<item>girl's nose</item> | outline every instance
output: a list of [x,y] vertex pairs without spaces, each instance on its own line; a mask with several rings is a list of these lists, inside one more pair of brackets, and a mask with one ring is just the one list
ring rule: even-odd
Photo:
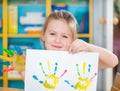
[[55,41],[59,43],[61,40],[60,36],[57,36],[55,39]]

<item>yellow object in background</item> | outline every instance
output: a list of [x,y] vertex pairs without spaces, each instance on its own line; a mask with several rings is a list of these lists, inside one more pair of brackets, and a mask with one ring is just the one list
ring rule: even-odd
[[17,34],[18,28],[18,13],[17,6],[13,5],[9,5],[8,8],[8,33],[11,34]]
[[0,56],[0,60],[1,58],[2,60],[11,62],[15,59],[12,57],[10,57]]

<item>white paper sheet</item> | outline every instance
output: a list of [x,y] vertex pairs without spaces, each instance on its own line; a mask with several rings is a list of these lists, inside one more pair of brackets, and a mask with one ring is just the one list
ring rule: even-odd
[[98,53],[92,53],[82,52],[75,54],[69,54],[68,52],[60,51],[41,50],[38,50],[28,49],[26,55],[26,61],[25,80],[25,91],[96,91],[97,80],[98,68]]

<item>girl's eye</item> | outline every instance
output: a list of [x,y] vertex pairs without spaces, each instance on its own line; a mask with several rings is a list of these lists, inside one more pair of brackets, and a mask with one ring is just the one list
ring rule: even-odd
[[63,38],[68,38],[68,36],[64,35],[63,34]]
[[55,33],[50,33],[50,35],[55,35]]

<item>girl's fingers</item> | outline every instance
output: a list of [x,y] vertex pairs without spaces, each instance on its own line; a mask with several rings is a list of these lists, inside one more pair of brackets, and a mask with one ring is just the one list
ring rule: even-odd
[[74,53],[74,51],[78,48],[76,47],[80,44],[77,38],[70,46],[69,51],[69,53]]
[[88,45],[89,47],[88,43],[87,43],[82,40],[81,40],[78,39],[74,41],[71,45],[69,51],[69,53],[73,53],[72,54],[84,51],[86,51],[87,53],[88,49]]

